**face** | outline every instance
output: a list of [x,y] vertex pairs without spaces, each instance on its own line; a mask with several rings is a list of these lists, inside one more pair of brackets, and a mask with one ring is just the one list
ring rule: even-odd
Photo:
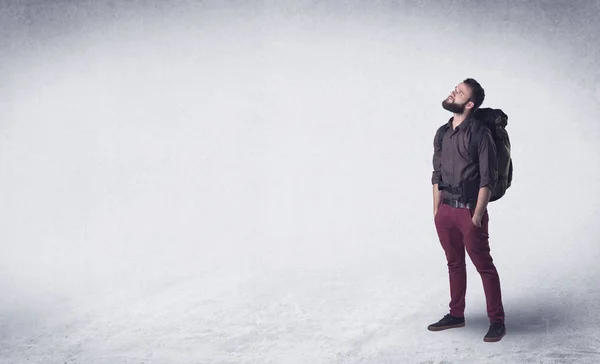
[[465,84],[461,82],[455,88],[449,95],[442,103],[443,108],[454,113],[458,114],[462,114],[466,111],[471,109],[474,105],[473,101],[468,101],[471,96],[471,91],[469,87]]

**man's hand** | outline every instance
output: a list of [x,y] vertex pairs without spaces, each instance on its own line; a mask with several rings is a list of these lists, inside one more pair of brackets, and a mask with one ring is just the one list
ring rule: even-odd
[[487,208],[491,193],[491,190],[486,186],[479,189],[478,200],[475,208],[473,212],[472,222],[475,226],[480,227],[482,226],[481,222],[484,214]]
[[434,184],[433,187],[433,206],[434,218],[435,218],[441,203],[441,192],[438,188],[438,184]]
[[484,217],[478,214],[474,214],[472,218],[472,221],[475,226],[480,227],[482,226],[482,218]]

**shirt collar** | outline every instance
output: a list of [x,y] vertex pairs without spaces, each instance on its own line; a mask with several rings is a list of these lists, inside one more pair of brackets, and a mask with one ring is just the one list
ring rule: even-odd
[[[458,127],[457,125],[457,130],[466,130],[473,121],[474,119],[472,114],[471,113]],[[452,130],[452,124],[454,117],[453,115],[449,120],[448,123],[450,130]]]

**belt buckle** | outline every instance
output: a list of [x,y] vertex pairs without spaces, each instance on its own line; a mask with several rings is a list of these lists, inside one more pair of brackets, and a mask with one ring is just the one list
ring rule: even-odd
[[457,208],[458,206],[458,201],[454,199],[450,198],[446,198],[448,199],[444,199],[444,203],[453,208]]
[[471,204],[470,203],[466,203],[459,200],[451,199],[449,199],[449,205],[454,208],[469,209],[471,208]]

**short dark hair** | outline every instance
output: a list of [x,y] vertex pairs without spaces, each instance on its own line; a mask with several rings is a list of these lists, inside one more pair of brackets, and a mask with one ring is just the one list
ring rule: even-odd
[[475,106],[474,105],[473,111],[477,110],[483,102],[485,98],[485,92],[481,85],[473,78],[466,78],[463,82],[471,88],[472,96],[468,99],[473,102]]

